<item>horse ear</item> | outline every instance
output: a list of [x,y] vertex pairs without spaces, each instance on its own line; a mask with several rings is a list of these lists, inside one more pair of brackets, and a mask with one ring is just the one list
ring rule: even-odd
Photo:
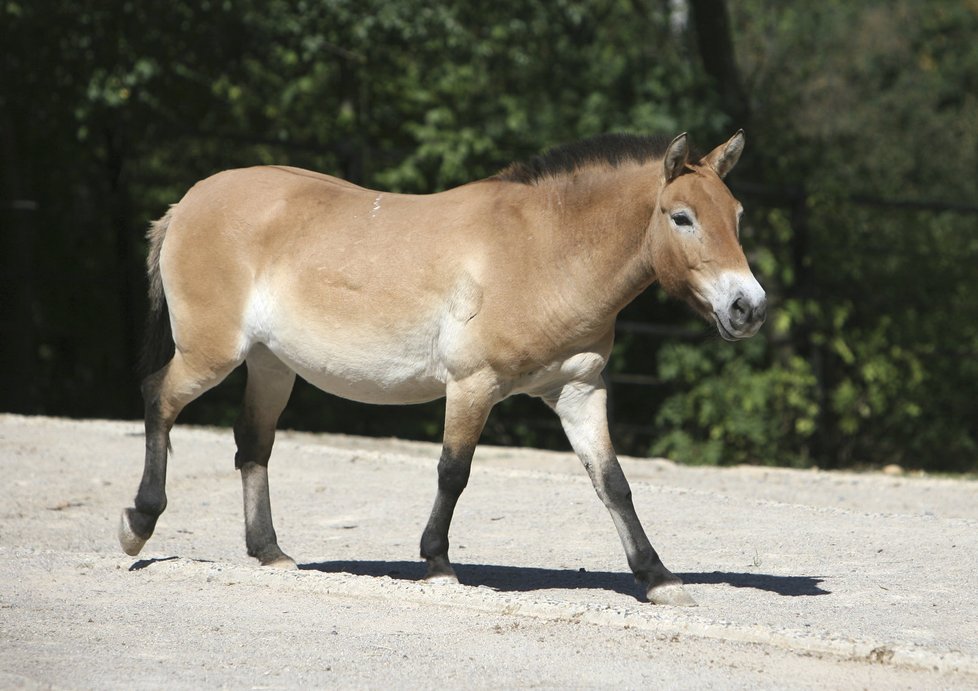
[[666,182],[670,182],[680,174],[686,164],[688,157],[687,134],[684,132],[673,139],[669,145],[663,160],[664,164],[664,170]]
[[722,180],[736,164],[740,157],[743,151],[745,143],[745,136],[742,129],[736,132],[726,143],[716,148],[712,152],[702,159],[702,163],[712,168]]

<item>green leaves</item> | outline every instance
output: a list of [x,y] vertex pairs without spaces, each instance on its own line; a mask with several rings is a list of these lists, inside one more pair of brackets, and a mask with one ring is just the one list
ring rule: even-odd
[[809,440],[815,432],[820,410],[817,401],[816,380],[808,364],[802,358],[790,357],[786,362],[764,366],[766,345],[762,339],[733,345],[716,342],[699,346],[673,344],[663,347],[659,355],[659,373],[665,381],[674,384],[675,393],[664,401],[655,419],[659,436],[650,449],[652,454],[666,455],[686,463],[716,465],[728,465],[744,463],[803,466],[811,462]]
[[[122,354],[136,340],[143,228],[197,180],[220,169],[260,163],[298,164],[385,189],[427,193],[469,181],[556,144],[607,131],[674,134],[685,129],[705,148],[743,124],[730,121],[717,86],[705,78],[681,3],[637,3],[620,0],[491,3],[364,0],[174,0],[163,10],[151,3],[0,2],[0,45],[4,45],[0,102],[4,139],[3,198],[37,200],[36,225],[36,283],[21,313],[37,315],[38,385],[49,413],[116,414],[137,386]],[[729,3],[736,56],[751,109],[747,154],[730,179],[763,191],[737,194],[747,208],[742,243],[771,301],[769,320],[759,337],[740,344],[620,339],[610,369],[666,381],[665,389],[616,390],[620,414],[643,410],[634,427],[657,429],[652,449],[690,462],[846,465],[895,462],[923,468],[975,468],[978,409],[978,222],[975,215],[857,203],[858,198],[968,202],[978,198],[978,13],[973,2],[946,0],[789,1]],[[315,398],[292,414],[292,425],[370,430],[368,415],[388,434],[385,411],[321,414],[322,400]],[[689,312],[654,289],[628,308],[630,321],[684,324]],[[548,433],[515,424],[492,427],[494,439],[513,443],[554,442]],[[398,434],[430,435],[438,411],[397,414]],[[212,404],[223,420],[238,403],[233,391]],[[650,442],[641,433],[625,438],[627,452],[645,452]],[[100,381],[106,393],[89,399]]]

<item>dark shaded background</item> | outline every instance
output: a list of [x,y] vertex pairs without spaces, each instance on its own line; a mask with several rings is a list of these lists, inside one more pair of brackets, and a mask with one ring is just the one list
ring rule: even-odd
[[[748,150],[730,181],[747,208],[744,245],[773,305],[762,336],[737,345],[725,344],[686,310],[651,290],[625,311],[610,375],[616,441],[623,453],[663,453],[688,462],[842,466],[896,463],[932,470],[977,470],[978,297],[974,288],[978,255],[978,2],[942,0],[791,1],[654,0],[478,3],[209,0],[167,3],[34,1],[0,3],[0,350],[0,410],[86,417],[140,417],[136,362],[145,307],[144,230],[195,181],[223,168],[271,162],[310,167],[383,189],[426,193],[478,178],[551,145],[606,131],[689,133],[706,150],[742,127],[748,131]],[[299,384],[281,424],[288,427],[422,438],[439,435],[441,405],[381,409],[341,401]],[[483,438],[503,443],[565,447],[554,419],[535,401],[513,399],[495,410]],[[234,419],[243,381],[239,374],[186,410],[181,420],[226,424]]]

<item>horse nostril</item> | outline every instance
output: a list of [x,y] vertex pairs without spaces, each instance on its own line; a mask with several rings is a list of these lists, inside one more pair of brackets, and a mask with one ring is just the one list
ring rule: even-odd
[[739,296],[733,302],[730,307],[729,312],[731,325],[735,328],[739,329],[746,325],[751,316],[751,310],[748,303],[743,296]]

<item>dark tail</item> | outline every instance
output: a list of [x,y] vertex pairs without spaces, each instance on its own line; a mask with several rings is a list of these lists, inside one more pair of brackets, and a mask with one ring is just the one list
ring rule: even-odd
[[160,255],[161,247],[169,225],[173,207],[160,219],[152,223],[148,232],[149,248],[147,259],[147,269],[149,281],[149,312],[146,323],[144,342],[139,364],[140,377],[144,378],[158,371],[172,359],[175,350],[166,298],[160,273]]

